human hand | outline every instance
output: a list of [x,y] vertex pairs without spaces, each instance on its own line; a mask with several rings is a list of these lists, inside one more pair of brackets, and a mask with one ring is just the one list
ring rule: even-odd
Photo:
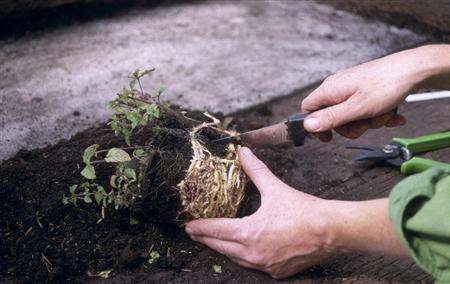
[[261,197],[261,205],[257,212],[248,217],[232,219],[225,218],[205,219],[192,221],[186,224],[186,231],[193,240],[201,242],[227,256],[233,261],[245,267],[261,270],[268,273],[275,278],[283,278],[301,271],[321,262],[330,256],[333,251],[329,243],[331,238],[327,235],[325,214],[321,214],[325,200],[298,191],[287,185],[277,178],[249,149],[244,147],[240,151],[240,157],[244,170],[259,190]]
[[319,138],[324,141],[330,141],[332,129],[343,136],[354,139],[360,136],[370,128],[379,128],[383,126],[393,127],[405,124],[405,118],[392,111],[402,102],[409,92],[417,87],[433,74],[429,63],[437,60],[430,57],[434,49],[423,47],[397,53],[344,70],[338,72],[328,78],[302,102],[301,107],[302,112],[312,112],[305,120],[305,129],[312,133],[318,133]]
[[362,252],[406,256],[407,253],[388,217],[388,199],[383,199],[357,202],[332,200],[324,200],[296,190],[281,181],[246,147],[240,149],[239,155],[243,168],[258,189],[261,195],[261,206],[254,214],[243,218],[218,218],[194,220],[186,224],[186,231],[194,241],[198,241],[223,254],[242,266],[263,271],[275,278],[287,277],[322,262],[334,254],[346,252]]

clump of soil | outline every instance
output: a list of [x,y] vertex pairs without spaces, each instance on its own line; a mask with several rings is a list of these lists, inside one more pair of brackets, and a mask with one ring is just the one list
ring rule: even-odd
[[100,206],[104,218],[106,209],[129,208],[132,214],[161,221],[184,221],[190,219],[218,217],[235,217],[240,203],[243,199],[246,180],[237,155],[240,146],[233,142],[215,142],[222,135],[236,135],[237,133],[221,126],[221,121],[207,113],[201,115],[195,114],[190,116],[180,109],[171,107],[169,103],[161,101],[162,89],[153,94],[145,92],[142,87],[141,79],[156,69],[142,70],[137,70],[130,75],[129,87],[124,87],[108,105],[114,112],[108,124],[117,136],[122,137],[127,145],[120,147],[107,147],[97,142],[83,150],[83,167],[80,173],[80,180],[68,188],[68,195],[62,198],[62,203],[76,206],[81,202]]
[[243,198],[246,179],[237,157],[237,150],[240,145],[215,140],[230,132],[219,128],[220,121],[207,114],[195,115],[195,119],[177,116],[178,110],[167,112],[161,120],[164,123],[160,127],[171,131],[155,131],[148,128],[145,134],[147,141],[151,141],[153,148],[158,149],[147,168],[146,174],[145,193],[137,193],[136,195],[142,196],[143,203],[135,202],[133,208],[136,214],[161,221],[183,221],[194,218],[223,217],[234,217]]
[[[40,150],[18,152],[17,156],[0,164],[0,269],[0,277],[39,281],[65,281],[82,277],[93,277],[104,271],[113,270],[113,273],[138,269],[148,272],[166,270],[178,271],[190,263],[200,248],[189,241],[179,224],[171,223],[174,219],[167,217],[177,215],[181,206],[177,191],[171,188],[182,180],[189,166],[192,153],[188,138],[188,132],[171,124],[175,131],[156,137],[154,142],[160,144],[161,153],[152,163],[165,165],[148,168],[161,170],[155,171],[150,170],[150,187],[157,184],[160,189],[136,206],[117,210],[108,209],[104,218],[100,206],[82,203],[77,206],[63,205],[61,201],[69,186],[78,182],[83,149],[95,143],[107,148],[127,146],[122,138],[115,136],[107,125],[88,130],[75,136],[69,141],[62,141],[55,146]],[[107,183],[111,169],[106,166],[99,169],[97,177],[102,183]],[[210,151],[220,156],[225,155],[224,145],[206,143]],[[151,135],[148,129],[135,136],[136,143],[145,143]],[[201,134],[208,141],[221,136],[214,131],[207,129]],[[187,113],[194,120],[206,119],[201,113]],[[151,252],[158,252],[160,256],[150,264],[149,261]],[[180,154],[186,157],[180,159]]]

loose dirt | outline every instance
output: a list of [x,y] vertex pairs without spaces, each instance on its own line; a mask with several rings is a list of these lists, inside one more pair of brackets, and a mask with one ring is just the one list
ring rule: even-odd
[[[77,207],[64,206],[61,201],[62,194],[67,191],[68,186],[79,181],[82,149],[96,142],[105,147],[121,146],[122,142],[104,124],[78,134],[71,139],[60,141],[57,145],[34,151],[22,151],[12,159],[3,162],[0,167],[0,276],[2,280],[63,281],[75,281],[100,280],[99,273],[106,270],[112,270],[108,277],[116,282],[128,281],[173,282],[267,282],[273,280],[264,274],[239,267],[217,253],[190,240],[183,230],[175,224],[159,221],[152,214],[135,216],[139,220],[138,224],[130,225],[130,215],[127,211],[108,210],[106,218],[99,222],[101,215],[99,207],[81,204]],[[393,185],[402,178],[398,171],[384,167],[360,168],[349,162],[353,153],[344,149],[347,140],[338,138],[329,144],[321,143],[316,140],[307,140],[305,147],[288,149],[266,149],[255,152],[283,180],[295,188],[325,198],[357,200],[386,197]],[[410,262],[376,256],[349,255],[335,258],[324,264],[289,279],[335,282],[382,282],[393,281],[407,282],[431,279]],[[385,129],[374,131],[362,137],[358,142],[379,145],[388,141],[394,136],[411,136],[449,129],[448,117],[450,105],[440,102],[416,105],[408,105],[399,109],[409,120],[409,125],[393,130]],[[284,119],[287,115],[296,111],[301,97],[305,92],[233,115],[234,123],[239,130],[248,130]],[[259,207],[259,197],[254,187],[250,186],[239,216],[250,214]],[[444,150],[435,153],[430,157],[449,162],[450,151]],[[150,264],[148,260],[151,251],[160,253],[160,258]],[[212,265],[220,265],[223,273],[215,273]]]

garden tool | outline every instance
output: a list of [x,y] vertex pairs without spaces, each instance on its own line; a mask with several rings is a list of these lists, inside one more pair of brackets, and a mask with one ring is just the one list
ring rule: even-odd
[[308,114],[304,113],[305,114],[295,114],[288,117],[286,121],[258,129],[242,133],[236,136],[229,136],[212,141],[215,142],[233,140],[239,140],[254,147],[261,148],[272,146],[288,145],[299,146],[304,145],[305,138],[308,134],[303,126],[303,122]]
[[[307,117],[308,113],[300,113],[289,116],[286,121],[269,126],[239,134],[236,136],[228,136],[214,140],[213,142],[224,142],[230,140],[239,140],[254,147],[261,148],[272,146],[288,145],[299,146],[304,145],[305,139],[307,137],[311,137],[308,132],[304,129],[303,124],[304,119]],[[438,92],[432,92],[420,94],[413,94],[406,97],[405,102],[416,102],[430,100],[450,98],[450,91],[440,91]],[[397,113],[397,108],[395,108],[392,112]]]
[[450,147],[450,131],[449,131],[412,138],[393,138],[390,143],[381,147],[377,147],[364,145],[355,145],[347,146],[348,149],[356,149],[367,151],[363,154],[354,158],[353,161],[367,161],[375,163],[381,162],[396,167],[400,168],[401,173],[405,175],[421,172],[429,168],[434,167],[442,169],[450,172],[450,164],[419,157],[416,157],[416,155],[445,148]]

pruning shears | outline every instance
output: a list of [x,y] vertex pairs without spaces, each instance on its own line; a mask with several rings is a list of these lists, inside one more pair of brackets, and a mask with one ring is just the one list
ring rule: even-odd
[[439,168],[450,172],[450,164],[423,158],[415,156],[417,155],[445,148],[450,147],[450,131],[449,131],[412,138],[393,138],[391,142],[381,147],[377,147],[364,145],[355,145],[347,146],[348,149],[356,149],[367,151],[363,154],[354,158],[353,161],[367,161],[375,163],[384,163],[399,168],[402,174],[407,175],[420,172],[432,167]]

